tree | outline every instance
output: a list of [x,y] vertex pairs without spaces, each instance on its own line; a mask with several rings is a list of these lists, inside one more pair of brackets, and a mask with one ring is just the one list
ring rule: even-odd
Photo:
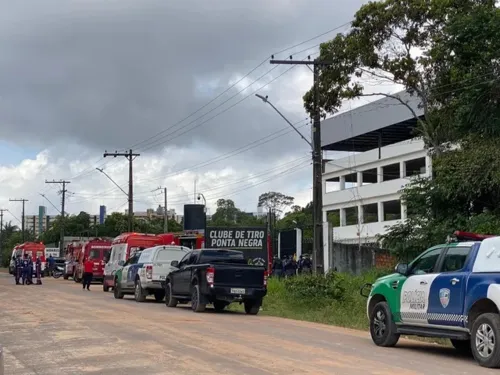
[[262,207],[267,208],[268,211],[274,212],[278,214],[282,213],[284,209],[291,206],[294,202],[294,198],[283,194],[278,192],[268,192],[260,195],[258,199],[258,207]]
[[229,227],[240,226],[244,226],[261,225],[264,223],[263,219],[255,216],[251,213],[247,213],[242,211],[236,207],[234,201],[227,199],[219,199],[217,202],[217,207],[216,211],[212,216],[209,225],[218,226],[225,226]]
[[[321,45],[319,61],[331,61],[332,65],[320,67],[317,89],[319,109],[322,115],[337,112],[344,100],[368,96],[384,96],[393,98],[406,106],[418,122],[418,133],[430,148],[439,153],[451,141],[456,141],[464,131],[479,126],[477,121],[471,121],[479,116],[485,117],[483,111],[485,107],[498,114],[499,82],[491,78],[498,74],[500,46],[497,35],[500,30],[500,16],[494,0],[384,0],[363,5],[355,15],[351,30],[345,34],[339,34],[332,40]],[[423,119],[419,118],[411,106],[398,96],[380,91],[369,92],[364,88],[363,80],[400,85],[419,99],[424,113]],[[304,95],[305,108],[312,116],[315,112],[313,88]],[[465,113],[456,109],[466,110],[468,116],[458,122],[462,128],[462,132],[455,132],[450,122]],[[477,85],[477,90],[462,90],[472,82]],[[491,120],[499,116],[485,116]],[[478,103],[480,97],[484,102]],[[484,79],[488,73],[489,79]]]
[[[319,68],[318,99],[321,116],[337,112],[343,100],[378,95],[394,98],[407,108],[417,120],[416,136],[422,136],[433,158],[433,180],[416,178],[403,191],[403,201],[407,204],[408,217],[407,222],[391,227],[386,235],[381,237],[385,246],[402,253],[417,253],[437,242],[443,242],[447,235],[458,229],[494,233],[500,231],[500,213],[496,206],[500,189],[500,165],[496,159],[500,156],[495,148],[500,138],[500,81],[497,77],[500,72],[500,11],[493,0],[384,0],[363,5],[356,14],[350,32],[339,35],[321,46],[319,61],[332,61],[332,65]],[[398,84],[419,99],[424,115],[420,119],[405,101],[391,94],[364,89],[368,79]],[[309,113],[314,114],[314,89],[304,95],[305,108]]]

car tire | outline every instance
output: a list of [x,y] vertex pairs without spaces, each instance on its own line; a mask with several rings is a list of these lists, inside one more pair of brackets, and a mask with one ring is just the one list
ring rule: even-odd
[[246,300],[248,301],[244,301],[244,305],[245,313],[249,315],[256,315],[259,313],[262,302],[261,300]]
[[227,302],[218,300],[216,301],[214,301],[213,305],[214,309],[216,312],[220,312],[224,311],[224,310],[228,304]]
[[401,335],[397,333],[397,328],[392,318],[392,315],[388,303],[384,301],[376,304],[370,314],[370,332],[372,340],[377,346],[386,347],[392,347],[396,345]]
[[496,368],[500,367],[500,344],[498,341],[500,338],[500,316],[495,313],[486,313],[479,316],[473,323],[471,331],[471,348],[473,356],[480,366],[490,368]]
[[199,313],[205,311],[207,305],[201,302],[201,297],[199,285],[195,285],[192,287],[191,300],[191,306],[193,311]]
[[123,299],[124,297],[124,293],[121,292],[121,289],[119,285],[115,279],[115,286],[113,292],[115,300],[116,299]]
[[463,355],[470,356],[472,355],[471,342],[471,340],[464,340],[450,339],[450,341],[453,346],[457,351],[459,353]]
[[167,283],[165,289],[165,303],[167,307],[176,307],[178,303],[178,300],[172,296],[172,291],[171,284],[169,283]]
[[135,285],[134,293],[134,297],[135,301],[140,303],[145,301],[147,296],[144,290],[141,285],[141,283],[139,279],[137,279]]
[[109,286],[106,281],[103,281],[103,292],[108,292],[109,290]]
[[68,280],[69,279],[69,275],[68,274],[64,274],[63,278],[65,279],[63,280]]

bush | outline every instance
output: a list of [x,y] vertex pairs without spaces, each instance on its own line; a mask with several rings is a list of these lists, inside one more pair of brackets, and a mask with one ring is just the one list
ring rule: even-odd
[[302,275],[285,279],[284,284],[286,289],[292,298],[310,302],[322,303],[322,305],[327,304],[334,300],[341,300],[344,298],[346,289],[345,286],[345,278],[339,273],[330,272],[326,275]]

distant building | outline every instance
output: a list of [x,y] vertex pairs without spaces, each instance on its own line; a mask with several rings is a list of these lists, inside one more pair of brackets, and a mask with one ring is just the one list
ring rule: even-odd
[[100,206],[99,217],[99,223],[100,225],[104,224],[106,217],[106,206],[102,205]]

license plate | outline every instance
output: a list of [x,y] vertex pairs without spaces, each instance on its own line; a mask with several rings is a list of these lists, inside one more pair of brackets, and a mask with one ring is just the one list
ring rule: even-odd
[[246,292],[246,290],[242,288],[231,288],[230,290],[231,294],[245,294]]
[[161,280],[165,280],[166,278],[166,276],[160,276],[159,279]]

